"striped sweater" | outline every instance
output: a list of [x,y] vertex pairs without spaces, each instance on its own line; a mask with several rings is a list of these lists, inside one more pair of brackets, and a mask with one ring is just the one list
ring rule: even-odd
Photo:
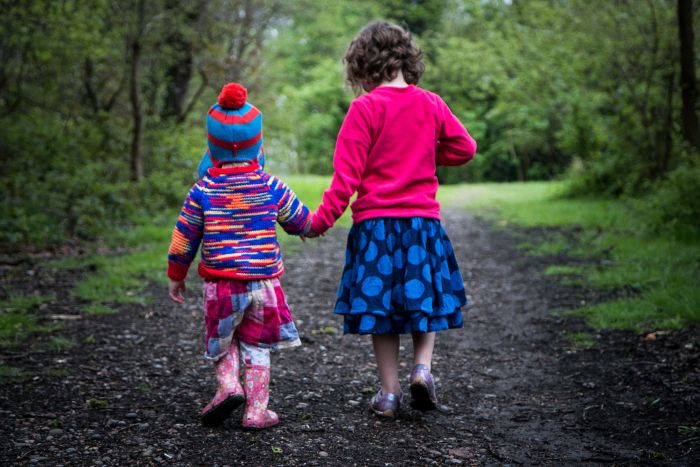
[[188,194],[173,232],[168,257],[168,276],[175,281],[184,279],[201,243],[202,249],[198,272],[206,279],[229,278],[248,280],[278,277],[283,273],[283,263],[275,228],[277,221],[288,234],[300,235],[308,232],[311,217],[308,208],[300,202],[292,190],[277,178],[262,171],[256,162],[246,166],[209,169],[206,176],[193,185]]

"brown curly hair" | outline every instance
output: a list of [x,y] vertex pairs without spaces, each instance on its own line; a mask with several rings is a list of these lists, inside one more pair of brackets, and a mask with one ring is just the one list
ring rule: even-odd
[[370,23],[362,29],[349,45],[344,58],[347,80],[355,90],[361,90],[367,85],[376,86],[383,82],[393,80],[400,69],[407,84],[417,84],[423,74],[425,66],[422,60],[422,52],[412,39],[411,34],[399,26],[387,22],[379,21]]

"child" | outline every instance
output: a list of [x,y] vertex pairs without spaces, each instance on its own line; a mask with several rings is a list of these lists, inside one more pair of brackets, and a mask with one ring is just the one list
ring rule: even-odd
[[[309,230],[311,214],[290,189],[277,178],[262,171],[257,163],[262,143],[262,118],[259,110],[246,101],[248,93],[240,84],[231,83],[224,86],[217,103],[209,111],[207,122],[209,152],[216,164],[190,189],[174,230],[168,256],[169,295],[175,302],[184,303],[185,277],[201,241],[202,249],[198,272],[204,278],[205,338],[205,357],[213,360],[219,387],[213,399],[201,412],[203,424],[214,425],[223,422],[233,410],[246,402],[242,423],[245,428],[260,429],[278,424],[278,416],[267,408],[269,396],[270,350],[301,345],[299,337],[278,278],[283,272],[283,265],[275,230],[276,221],[290,234],[303,235]],[[239,349],[244,363],[244,387],[239,382]]]
[[358,195],[352,205],[353,225],[348,238],[345,263],[334,313],[344,315],[344,333],[371,335],[382,388],[371,400],[371,408],[377,415],[394,418],[403,399],[398,374],[399,334],[411,333],[414,347],[414,366],[410,377],[411,405],[420,411],[437,408],[435,388],[430,370],[436,331],[462,327],[461,307],[467,303],[463,282],[451,244],[441,224],[437,191],[436,165],[456,166],[464,164],[473,158],[477,144],[438,95],[416,87],[424,69],[421,52],[403,28],[385,22],[375,22],[366,26],[351,43],[345,56],[347,80],[355,87],[368,91],[352,102],[338,135],[334,157],[333,179],[312,219],[310,238],[322,234],[341,216],[355,191]]

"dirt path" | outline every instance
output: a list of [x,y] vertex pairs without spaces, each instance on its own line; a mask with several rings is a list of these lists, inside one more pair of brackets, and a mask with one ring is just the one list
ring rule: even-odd
[[[641,464],[698,465],[700,455],[700,408],[699,330],[659,335],[655,341],[645,342],[640,335],[622,332],[603,332],[595,349],[576,348],[563,334],[583,328],[581,322],[551,313],[608,297],[595,292],[566,287],[540,275],[546,264],[566,258],[528,258],[515,248],[514,233],[495,232],[483,221],[452,211],[445,221],[459,258],[473,305],[465,311],[465,329],[439,335],[434,366],[444,411],[424,414],[407,409],[396,422],[381,422],[367,412],[368,401],[378,382],[368,339],[340,334],[341,320],[331,313],[343,256],[346,231],[337,228],[319,242],[308,244],[286,258],[285,289],[305,346],[273,356],[272,408],[280,414],[283,423],[273,430],[256,433],[242,431],[236,418],[217,429],[202,428],[195,415],[213,393],[213,373],[200,357],[200,306],[196,283],[190,285],[190,300],[185,309],[166,302],[165,291],[153,286],[154,305],[125,307],[119,314],[68,321],[67,332],[81,345],[69,350],[17,349],[3,353],[1,364],[29,368],[39,376],[26,380],[0,383],[0,463],[4,465],[284,465],[536,465],[637,465]],[[406,338],[403,352],[406,378],[410,369],[410,342]],[[59,312],[71,313],[69,300]],[[60,298],[66,290],[55,290]]]

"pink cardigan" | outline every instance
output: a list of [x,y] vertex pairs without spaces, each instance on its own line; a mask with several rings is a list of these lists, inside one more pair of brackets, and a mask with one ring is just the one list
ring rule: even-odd
[[343,213],[356,190],[358,194],[351,207],[354,223],[376,217],[425,217],[439,219],[440,204],[436,199],[438,181],[435,173],[437,165],[454,166],[463,165],[473,158],[476,150],[476,142],[439,96],[413,85],[401,88],[381,86],[353,100],[338,134],[333,162],[334,172],[330,187],[324,192],[321,203],[314,214],[311,227],[316,233],[324,233]]

